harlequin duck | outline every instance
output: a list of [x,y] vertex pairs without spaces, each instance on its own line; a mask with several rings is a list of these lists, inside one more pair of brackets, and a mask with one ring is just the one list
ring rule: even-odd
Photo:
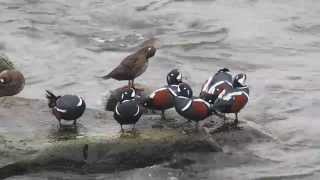
[[144,73],[148,66],[148,59],[154,56],[156,52],[156,48],[153,46],[144,46],[144,47],[140,49],[136,52],[135,53],[128,56],[114,69],[108,74],[102,77],[104,79],[108,79],[112,78],[120,81],[123,80],[129,80],[128,85],[130,89],[130,87],[134,88],[134,79]]
[[225,89],[228,91],[232,89],[233,88],[232,83],[232,76],[230,73],[229,69],[225,68],[221,68],[223,69],[219,69],[217,73],[216,73],[212,76],[203,84],[202,89],[199,96],[202,99],[210,103],[210,104],[214,104],[215,101],[220,93]]
[[227,91],[228,90],[223,90],[223,91],[219,96],[214,104],[214,109],[222,113],[234,113],[235,115],[234,125],[237,126],[238,122],[238,114],[240,110],[244,108],[247,103],[249,99],[249,89],[247,85],[246,84],[246,74],[241,73],[235,76],[233,84],[234,88],[234,89]]
[[73,124],[76,125],[77,119],[82,116],[86,108],[86,105],[84,99],[78,96],[74,95],[68,95],[58,96],[54,95],[51,91],[46,90],[46,96],[48,100],[48,105],[52,110],[53,115],[56,117],[59,122],[60,127],[61,125],[61,120],[73,121]]
[[174,96],[176,95],[176,91],[179,83],[182,83],[182,74],[177,70],[179,69],[172,69],[167,75],[167,79],[166,77],[167,83],[168,85],[159,89],[156,90],[149,95],[143,102],[143,106],[149,109],[157,110],[161,110],[161,119],[165,119],[165,113],[164,115],[165,110],[172,108],[174,105]]
[[12,96],[18,94],[24,87],[25,83],[25,79],[23,75],[20,71],[13,69],[7,69],[9,70],[5,70],[0,73],[0,97],[5,96]]
[[212,114],[212,109],[209,103],[200,98],[193,98],[192,95],[192,90],[189,85],[185,83],[181,83],[178,87],[178,92],[176,97],[175,98],[175,108],[178,113],[179,114],[190,121],[191,120],[196,122],[197,124],[197,130],[198,128],[198,122],[205,119],[206,118]]
[[133,130],[134,130],[136,122],[139,120],[143,113],[136,99],[135,98],[135,90],[132,88],[130,88],[122,93],[120,102],[118,102],[115,108],[114,112],[114,116],[115,120],[119,123],[121,127],[121,131],[124,132],[123,125],[132,124],[133,124]]

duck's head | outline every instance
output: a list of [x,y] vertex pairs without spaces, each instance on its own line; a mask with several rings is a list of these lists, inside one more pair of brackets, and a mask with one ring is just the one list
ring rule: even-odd
[[179,69],[174,69],[170,71],[167,75],[167,81],[168,85],[179,85],[177,84],[182,83],[182,74],[177,70]]
[[243,87],[247,86],[246,79],[247,81],[247,77],[246,74],[242,73],[239,74],[238,74],[234,77],[233,86],[236,87]]
[[141,50],[145,55],[147,59],[153,57],[154,56],[156,52],[156,48],[153,46],[146,46],[141,49]]
[[219,72],[229,72],[231,71],[227,68],[222,68],[217,71]]
[[12,96],[18,94],[24,87],[25,83],[25,79],[23,75],[20,71],[14,70],[5,70],[0,73],[0,97],[5,96]]
[[192,98],[193,94],[193,92],[190,86],[186,83],[180,83],[178,86],[177,91],[177,95],[180,96],[186,97],[188,98]]
[[135,90],[132,88],[128,89],[126,89],[126,90],[122,92],[120,102],[122,102],[126,100],[131,100],[135,98],[136,96]]

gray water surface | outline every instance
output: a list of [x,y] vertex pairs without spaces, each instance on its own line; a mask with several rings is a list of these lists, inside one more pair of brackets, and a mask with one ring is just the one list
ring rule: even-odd
[[106,81],[95,77],[110,71],[126,56],[135,50],[140,43],[151,37],[159,38],[162,46],[151,60],[147,71],[135,81],[142,83],[147,83],[159,88],[165,84],[165,75],[172,68],[179,68],[183,73],[185,80],[191,84],[197,94],[202,83],[219,68],[224,67],[230,68],[234,73],[244,72],[248,74],[248,80],[251,90],[249,105],[240,113],[240,118],[254,124],[273,138],[272,142],[255,142],[241,149],[230,147],[223,153],[187,155],[196,162],[185,168],[174,169],[164,164],[112,174],[93,174],[89,175],[65,174],[58,172],[44,172],[10,179],[126,179],[130,180],[161,179],[175,180],[198,179],[320,179],[320,124],[318,120],[320,113],[320,1],[316,0],[156,0],[21,0],[0,0],[0,51],[12,58],[18,68],[25,74],[27,83],[25,89],[19,96],[44,99],[44,90],[49,89],[59,93],[74,93],[85,97],[88,106],[102,109],[103,93],[127,83],[110,80]]

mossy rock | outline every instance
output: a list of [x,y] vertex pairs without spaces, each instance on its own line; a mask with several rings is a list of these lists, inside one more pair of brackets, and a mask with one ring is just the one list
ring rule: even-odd
[[11,69],[15,69],[14,65],[9,59],[6,55],[2,54],[0,54],[0,72],[2,72],[4,70]]

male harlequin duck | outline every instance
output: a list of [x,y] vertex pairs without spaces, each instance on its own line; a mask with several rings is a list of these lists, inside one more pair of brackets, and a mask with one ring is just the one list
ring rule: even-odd
[[199,96],[202,99],[210,103],[210,104],[214,104],[215,101],[220,93],[225,89],[228,91],[232,89],[233,88],[232,83],[232,76],[230,73],[229,69],[225,68],[222,68],[216,73],[212,76],[203,84],[202,89]]
[[12,96],[18,94],[24,87],[25,83],[25,79],[22,73],[17,70],[13,69],[9,69],[7,70],[3,70],[0,74],[0,97],[5,96]]
[[52,110],[53,115],[56,117],[59,122],[60,127],[61,125],[61,120],[73,121],[73,124],[76,125],[76,122],[79,117],[81,117],[85,110],[86,106],[84,99],[78,96],[74,95],[68,95],[58,96],[54,95],[51,91],[46,90],[46,96],[48,100],[48,105]]
[[140,108],[138,103],[136,99],[135,98],[135,90],[132,88],[130,88],[122,93],[120,102],[118,102],[115,108],[114,112],[114,116],[115,120],[119,123],[121,127],[121,131],[124,132],[123,125],[132,124],[133,124],[133,130],[134,130],[136,122],[139,120],[143,113],[141,108]]
[[189,120],[195,121],[197,124],[197,130],[198,128],[198,122],[205,119],[206,118],[212,114],[212,109],[210,104],[202,99],[198,98],[192,98],[192,90],[189,85],[185,83],[181,83],[178,87],[178,92],[176,97],[175,98],[175,108],[178,113],[179,114],[185,118]]
[[179,69],[172,69],[167,75],[167,79],[166,77],[167,83],[168,85],[162,88],[158,89],[153,92],[143,101],[142,105],[147,108],[150,109],[157,110],[161,110],[161,119],[165,119],[165,113],[164,115],[165,110],[169,109],[173,107],[174,107],[174,96],[176,95],[176,91],[179,83],[182,83],[182,74],[177,70]]
[[154,56],[156,52],[156,48],[153,46],[144,46],[144,47],[140,49],[136,52],[135,53],[128,56],[114,69],[108,74],[102,77],[104,79],[108,79],[112,78],[120,81],[123,80],[129,80],[128,84],[129,88],[134,88],[134,79],[144,73],[148,66],[148,59]]
[[219,112],[224,113],[234,113],[235,115],[234,125],[237,126],[238,122],[238,114],[240,110],[244,108],[247,103],[249,99],[249,89],[247,85],[246,84],[246,74],[241,73],[235,76],[233,84],[234,88],[234,89],[227,91],[228,90],[223,90],[223,91],[219,96],[214,104],[213,108]]

